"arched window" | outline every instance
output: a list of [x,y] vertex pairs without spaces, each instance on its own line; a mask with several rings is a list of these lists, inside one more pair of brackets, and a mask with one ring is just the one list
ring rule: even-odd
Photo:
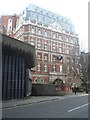
[[10,18],[8,21],[8,34],[12,32],[12,20]]
[[41,77],[37,77],[34,81],[37,83],[44,83],[44,79]]

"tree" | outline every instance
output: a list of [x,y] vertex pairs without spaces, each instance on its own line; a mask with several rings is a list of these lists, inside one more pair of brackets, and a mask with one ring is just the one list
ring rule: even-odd
[[81,52],[81,56],[80,59],[82,71],[81,78],[83,82],[83,87],[84,85],[87,93],[88,91],[87,87],[89,86],[87,86],[88,80],[88,54],[83,52]]
[[[78,82],[79,77],[80,79],[80,56],[81,55],[77,54],[77,49],[75,46],[74,48],[69,50],[69,52],[70,50],[69,55],[68,54],[65,58],[65,64],[64,62],[65,67],[63,68],[67,71],[65,71],[67,75],[67,81],[71,83],[70,84],[74,85],[75,83],[77,86]],[[78,85],[78,86],[79,86],[80,85]]]

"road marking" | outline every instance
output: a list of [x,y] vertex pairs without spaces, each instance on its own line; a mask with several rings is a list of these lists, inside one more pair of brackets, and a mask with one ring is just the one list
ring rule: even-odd
[[70,112],[71,112],[81,108],[88,105],[88,103],[77,107],[70,110],[67,111]]

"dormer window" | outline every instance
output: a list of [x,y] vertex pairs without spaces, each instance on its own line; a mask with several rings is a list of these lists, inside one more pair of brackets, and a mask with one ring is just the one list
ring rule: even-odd
[[40,12],[43,14],[43,11]]
[[58,17],[57,18],[58,20]]
[[63,17],[62,20],[63,22]]
[[72,31],[72,27],[70,27],[71,32]]
[[37,12],[37,9],[34,10]]

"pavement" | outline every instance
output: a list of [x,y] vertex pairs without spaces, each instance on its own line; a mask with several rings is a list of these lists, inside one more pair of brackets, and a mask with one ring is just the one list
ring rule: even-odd
[[[31,96],[27,98],[21,99],[8,100],[2,101],[2,105],[0,105],[0,109],[10,108],[13,107],[25,105],[29,104],[33,104],[47,101],[54,100],[63,99],[67,97],[75,97],[84,95],[88,95],[84,93],[77,93],[76,96],[73,92],[71,95],[59,96]],[[1,103],[1,102],[0,101],[0,103]]]

